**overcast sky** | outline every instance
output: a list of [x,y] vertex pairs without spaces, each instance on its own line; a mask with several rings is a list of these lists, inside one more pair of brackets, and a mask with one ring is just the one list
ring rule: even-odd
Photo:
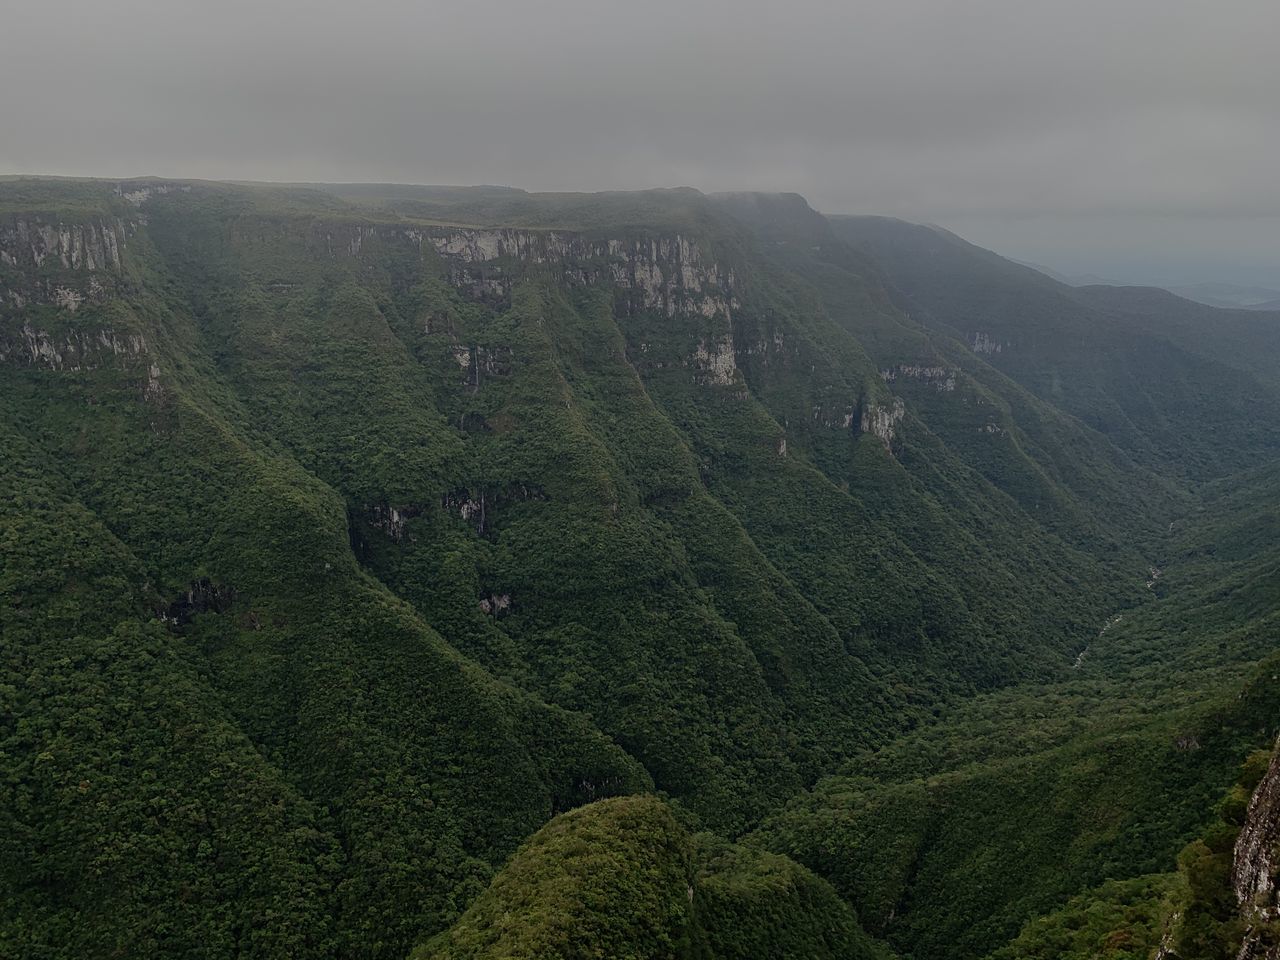
[[0,24],[0,172],[112,176],[157,175],[244,179],[491,183],[557,190],[689,185],[704,189],[796,190],[823,211],[880,213],[939,223],[1002,252],[1062,269],[1151,282],[1222,280],[1280,283],[1280,0],[626,0],[324,0],[7,0]]

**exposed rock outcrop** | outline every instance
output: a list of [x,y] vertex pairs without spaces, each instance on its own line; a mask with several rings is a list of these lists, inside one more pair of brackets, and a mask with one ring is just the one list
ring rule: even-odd
[[46,220],[38,217],[16,217],[0,224],[0,262],[12,267],[41,269],[48,262],[56,263],[66,270],[94,271],[121,268],[121,251],[126,242],[127,222],[117,218],[98,218],[78,223]]
[[670,316],[688,312],[705,318],[726,317],[738,306],[735,294],[736,278],[733,269],[718,261],[702,244],[680,234],[604,238],[590,237],[570,231],[486,228],[406,227],[395,225],[329,224],[313,235],[313,243],[331,256],[362,257],[374,245],[409,245],[434,252],[445,264],[451,284],[479,297],[506,297],[524,267],[539,266],[557,270],[562,281],[572,286],[610,281],[619,292],[623,308],[660,310]]
[[[432,253],[443,262],[449,283],[472,298],[500,303],[510,297],[513,286],[531,267],[551,272],[558,281],[570,287],[604,283],[615,290],[615,308],[622,316],[645,310],[695,319],[713,331],[702,336],[687,362],[701,383],[725,386],[738,380],[732,325],[733,313],[740,307],[735,270],[722,262],[700,242],[677,233],[604,238],[568,231],[503,228],[417,227],[337,223],[318,228],[311,241],[331,257],[367,257],[378,247],[407,245],[424,254]],[[476,389],[483,375],[502,376],[509,372],[510,351],[455,344],[451,349],[453,359],[464,372],[464,383]],[[783,349],[781,334],[775,334],[773,344],[761,343],[761,349]]]
[[409,520],[420,512],[416,507],[399,507],[383,504],[377,504],[366,509],[372,526],[382,531],[393,540],[399,542],[406,538]]
[[0,332],[0,362],[10,361],[74,372],[97,369],[111,362],[140,359],[147,354],[147,342],[140,333],[119,333],[107,328],[74,331],[58,336],[25,322],[21,327],[11,332]]
[[509,612],[511,607],[511,598],[509,594],[491,594],[488,598],[481,598],[478,605],[482,612],[491,616],[499,617]]
[[479,533],[484,534],[486,522],[486,495],[483,490],[473,498],[468,491],[460,491],[444,495],[442,505],[447,512],[457,512],[462,520],[473,525]]
[[513,359],[513,352],[509,346],[486,347],[482,346],[467,346],[456,342],[449,349],[450,356],[463,372],[462,383],[476,390],[480,388],[485,380],[492,378],[504,378],[511,374]]
[[139,224],[138,220],[103,216],[75,223],[31,215],[0,219],[0,317],[8,310],[19,310],[32,306],[51,306],[72,314],[85,305],[105,302],[116,287],[122,272],[122,252]]
[[737,371],[733,340],[729,332],[719,337],[700,341],[694,355],[694,364],[699,371],[704,382],[716,385],[730,385],[734,382]]
[[905,415],[905,405],[901,399],[894,397],[891,402],[876,402],[863,406],[860,419],[860,429],[862,433],[869,433],[877,437],[887,450],[891,450],[891,444],[895,434],[895,428]]
[[1247,929],[1236,960],[1280,960],[1280,944],[1272,927],[1280,917],[1280,903],[1277,898],[1277,871],[1280,866],[1280,742],[1267,770],[1251,797],[1244,822],[1234,848],[1231,881]]
[[199,578],[191,582],[187,590],[170,604],[163,612],[162,618],[172,626],[183,626],[189,623],[196,615],[207,612],[222,613],[230,609],[236,598],[236,591],[231,587],[215,583],[207,578]]
[[542,501],[547,499],[545,492],[536,485],[517,483],[498,488],[478,491],[458,490],[445,494],[440,504],[446,513],[455,514],[465,522],[473,526],[478,534],[484,535],[489,527],[489,512],[509,505],[529,501]]
[[192,189],[191,185],[183,184],[161,183],[146,181],[122,182],[116,185],[115,193],[133,206],[140,207],[153,197],[177,192],[190,193]]
[[956,372],[953,368],[937,365],[909,364],[900,364],[880,371],[884,380],[891,383],[900,379],[921,381],[941,392],[954,392],[957,383]]
[[815,425],[825,428],[847,430],[852,428],[856,412],[852,406],[839,404],[821,403],[812,406],[812,418]]
[[775,329],[770,336],[763,336],[754,344],[748,346],[746,352],[750,354],[769,355],[767,354],[786,355],[790,350],[789,345],[783,332]]
[[985,332],[976,332],[971,335],[971,346],[974,353],[979,354],[993,355],[1002,353],[1007,345],[995,339]]

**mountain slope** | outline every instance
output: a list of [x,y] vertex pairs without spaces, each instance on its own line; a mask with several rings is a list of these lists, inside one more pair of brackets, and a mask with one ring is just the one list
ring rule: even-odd
[[[1117,898],[1138,911],[1129,921],[1160,932],[1168,910],[1163,903],[1129,901],[1151,885],[1142,877],[1173,870],[1179,849],[1212,825],[1216,801],[1249,750],[1267,745],[1277,730],[1277,550],[1274,536],[1276,475],[1274,467],[1217,484],[1204,493],[1201,513],[1178,524],[1146,604],[1116,613],[1081,657],[1071,682],[1010,689],[969,701],[933,726],[905,736],[815,787],[761,827],[751,841],[800,861],[828,880],[854,905],[869,931],[915,957],[982,956],[1009,940],[1027,920],[1077,895],[1118,915]],[[1041,949],[1028,927],[1017,949]],[[1121,888],[1092,891],[1106,880],[1127,881]]]
[[[974,956],[1106,870],[1154,864],[1195,825],[1195,801],[1224,777],[1264,709],[1210,724],[1269,647],[1269,540],[1248,530],[1274,486],[1267,468],[1200,489],[1154,471],[1185,452],[1204,476],[1266,461],[1267,428],[1246,435],[1235,404],[1267,383],[1230,360],[1244,333],[1194,354],[1183,333],[1160,334],[1180,391],[1235,377],[1220,415],[1236,434],[1172,446],[1161,418],[1131,421],[1133,442],[1095,428],[1077,407],[910,307],[895,277],[798,198],[668,191],[599,195],[384,186],[312,187],[17,179],[0,184],[0,404],[4,621],[2,941],[19,954],[102,955],[134,943],[171,955],[405,956],[413,947],[482,956],[511,901],[548,920],[504,928],[512,943],[573,943],[561,907],[583,891],[582,844],[617,844],[606,900],[644,894],[600,942],[649,944],[637,954],[732,957],[768,942],[781,955],[875,956],[858,919],[921,958],[950,938]],[[1109,861],[1097,836],[1023,885],[990,873],[996,851],[1031,842],[1051,862],[1105,802],[1126,808],[1114,820],[1144,834]],[[990,878],[946,918],[921,905],[974,875]],[[832,863],[813,830],[835,807],[850,826]],[[1130,339],[1158,338],[1138,307],[1110,306]],[[1203,753],[1170,755],[1166,734],[1203,725]],[[1037,803],[1048,776],[1061,785],[1056,807]],[[1162,680],[1152,656],[1177,666],[1179,682]],[[986,855],[951,855],[981,838]]]
[[[68,926],[84,937],[151,938],[160,951],[279,953],[358,949],[368,955],[402,955],[421,930],[439,926],[515,843],[555,811],[595,795],[644,787],[651,782],[638,765],[583,721],[496,682],[456,655],[412,610],[361,571],[350,551],[345,504],[332,490],[255,432],[199,347],[199,332],[154,269],[141,220],[121,208],[118,219],[64,225],[68,237],[110,231],[121,250],[118,267],[94,263],[69,240],[66,262],[43,246],[44,214],[33,214],[26,246],[6,248],[23,271],[9,270],[7,286],[25,300],[20,327],[6,327],[5,428],[26,442],[6,446],[9,540],[5,568],[9,689],[21,692],[21,712],[6,712],[12,771],[13,856],[7,858],[6,902],[39,904],[37,925],[19,938],[73,950]],[[280,800],[252,801],[185,775],[184,741],[202,742],[210,770],[241,768]],[[110,603],[88,590],[104,574],[51,562],[42,542],[91,543],[98,529]],[[53,534],[30,529],[32,490],[21,478],[34,472],[65,492],[47,510]],[[101,299],[73,310],[37,302],[49,283]],[[74,735],[46,725],[65,711],[71,723],[105,709],[112,723]],[[177,720],[128,720],[126,705],[159,712],[166,697],[179,698]],[[160,884],[145,882],[169,857],[186,864],[193,877]],[[217,878],[262,885],[257,899],[220,896]],[[281,804],[280,839],[243,821]],[[108,888],[124,899],[98,927],[86,921]],[[276,902],[299,914],[250,937]],[[242,865],[302,856],[299,867],[257,874]],[[78,798],[62,819],[43,791],[57,789]],[[195,896],[188,919],[165,917],[165,906]],[[40,852],[53,845],[68,859],[57,875]],[[138,770],[159,795],[149,802],[128,769]],[[44,780],[22,772],[31,757],[45,764]],[[112,650],[137,646],[133,671]],[[116,665],[92,683],[94,658]],[[155,867],[129,851],[154,845]],[[103,868],[84,872],[74,864],[106,856]]]
[[417,960],[452,958],[570,956],[718,958],[748,958],[762,955],[822,958],[887,958],[889,954],[861,931],[852,912],[824,882],[787,860],[688,835],[665,805],[653,798],[635,797],[601,801],[557,817],[530,839],[454,927],[412,953]]
[[972,351],[1046,401],[1054,404],[1102,433],[1143,464],[1166,474],[1200,481],[1256,465],[1275,455],[1278,442],[1274,416],[1280,405],[1273,371],[1280,356],[1280,330],[1267,315],[1202,307],[1161,292],[1147,291],[1140,298],[1159,300],[1158,315],[1137,304],[1131,288],[1095,287],[1073,288],[972,245],[939,228],[874,217],[833,217],[830,221],[837,236],[867,253],[882,267],[911,314],[967,343]]

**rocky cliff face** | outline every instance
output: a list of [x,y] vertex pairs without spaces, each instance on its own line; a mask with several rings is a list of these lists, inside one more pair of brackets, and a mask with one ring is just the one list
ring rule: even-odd
[[660,310],[672,317],[679,312],[694,312],[706,317],[727,316],[735,305],[733,271],[716,261],[701,245],[681,235],[630,238],[588,239],[572,233],[508,230],[463,230],[427,237],[434,250],[449,264],[452,278],[459,286],[485,279],[479,267],[506,259],[531,264],[546,264],[558,267],[571,285],[610,280],[618,290],[627,292],[632,308]]
[[1003,352],[1006,344],[996,339],[986,332],[978,331],[970,335],[970,344],[974,353],[994,356]]
[[955,392],[957,384],[957,370],[943,365],[930,365],[918,364],[898,364],[880,371],[882,378],[888,383],[904,380],[919,381],[943,393]]
[[97,217],[77,222],[33,216],[17,216],[0,222],[0,314],[34,305],[50,305],[73,313],[84,304],[104,301],[122,267],[122,252],[140,221],[113,217]]
[[570,231],[499,228],[450,228],[338,224],[324,227],[314,239],[329,255],[361,257],[372,243],[407,244],[434,251],[446,265],[450,283],[479,297],[505,297],[522,271],[531,266],[547,267],[558,272],[566,284],[577,285],[609,281],[622,293],[623,305],[632,309],[660,310],[669,316],[690,312],[707,318],[726,317],[738,306],[735,272],[697,241],[680,234],[620,237],[590,237]]
[[[109,304],[128,295],[125,251],[147,219],[139,212],[126,216],[92,216],[80,219],[39,215],[17,215],[0,221],[0,363],[42,367],[65,373],[81,373],[109,368],[126,372],[146,400],[159,401],[164,395],[156,354],[147,338],[113,313]],[[136,206],[146,199],[136,192],[122,197]]]
[[[507,300],[515,283],[530,269],[548,270],[568,288],[607,283],[615,290],[615,307],[622,316],[644,310],[691,319],[702,334],[685,362],[702,384],[732,386],[739,377],[732,323],[740,305],[736,272],[699,241],[680,234],[590,237],[572,231],[546,231],[506,228],[457,228],[374,226],[342,224],[327,226],[311,241],[331,256],[371,257],[376,246],[407,246],[442,260],[449,283],[471,298],[492,301]],[[461,344],[454,355],[471,384],[476,385],[478,359],[473,348]]]
[[1280,960],[1280,945],[1271,926],[1280,918],[1280,903],[1277,898],[1277,870],[1280,865],[1280,743],[1268,769],[1252,795],[1245,820],[1234,848],[1231,881],[1247,930],[1237,956],[1238,960]]
[[95,369],[116,361],[138,360],[147,354],[146,337],[136,333],[119,333],[107,327],[101,327],[91,330],[74,330],[59,336],[24,322],[20,328],[5,331],[5,335],[0,338],[0,362],[13,361],[72,372]]
[[[621,236],[602,236],[574,230],[316,222],[307,241],[317,255],[375,261],[389,249],[409,250],[420,256],[439,258],[446,280],[468,298],[498,304],[509,299],[516,284],[531,271],[545,271],[568,289],[604,283],[613,289],[615,311],[620,319],[646,310],[687,322],[691,335],[688,352],[677,362],[690,370],[697,384],[741,390],[748,364],[796,363],[798,353],[782,330],[745,315],[743,277],[703,238],[672,232],[635,231]],[[824,428],[874,435],[888,452],[907,411],[902,400],[884,389],[842,402],[836,397],[812,408],[813,423]],[[880,372],[887,388],[898,380],[918,380],[945,394],[956,390],[957,370],[941,365],[905,364]],[[475,389],[489,375],[498,375],[509,358],[496,362],[473,343],[456,343],[452,349],[465,383]],[[642,341],[637,348],[637,362],[662,367],[671,361],[646,358],[649,345]]]
[[49,260],[57,261],[65,269],[92,271],[120,266],[120,251],[126,241],[126,221],[115,218],[97,218],[81,223],[54,222],[37,217],[17,217],[0,226],[0,261],[11,266],[40,268]]
[[866,406],[862,411],[860,421],[861,432],[875,435],[884,446],[886,450],[890,450],[896,427],[905,415],[905,406],[901,398],[893,398],[892,401],[885,401]]
[[[624,317],[647,310],[689,324],[688,352],[673,362],[688,369],[697,384],[742,390],[746,363],[795,362],[795,350],[779,329],[761,327],[743,312],[743,283],[736,270],[707,239],[675,231],[636,230],[613,236],[568,230],[376,223],[318,218],[305,226],[305,246],[318,257],[378,263],[391,249],[438,261],[448,282],[469,298],[493,303],[508,300],[516,283],[531,271],[543,271],[568,288],[604,284],[612,288],[616,315]],[[14,321],[0,326],[0,360],[75,372],[138,361],[157,383],[150,347],[143,338],[112,327],[81,308],[102,305],[120,296],[121,283],[127,283],[125,249],[159,212],[153,206],[192,188],[142,183],[120,186],[120,216],[90,217],[79,223],[27,215],[0,224],[0,320],[7,311]],[[887,394],[825,401],[812,409],[815,423],[827,428],[874,435],[888,450],[905,412],[902,400]],[[477,391],[483,379],[503,375],[510,364],[509,352],[459,341],[452,350],[465,384]],[[955,389],[955,370],[910,365],[881,372],[887,385],[900,378],[919,379],[945,393]],[[32,306],[53,306],[63,318],[80,313],[73,328],[25,310]],[[671,357],[652,361],[658,367],[672,363]],[[271,222],[264,236],[281,226]],[[243,223],[236,229],[259,230]]]

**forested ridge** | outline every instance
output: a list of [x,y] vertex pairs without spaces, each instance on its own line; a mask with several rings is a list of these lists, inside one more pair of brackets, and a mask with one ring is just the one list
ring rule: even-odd
[[1276,657],[1280,316],[1196,306],[1154,291],[1067,287],[936,229],[874,218],[824,218],[794,194],[530,194],[508,189],[5,178],[0,195],[0,955],[16,957],[780,957],[905,958],[1228,956],[1245,935],[1216,884],[1280,716]]

